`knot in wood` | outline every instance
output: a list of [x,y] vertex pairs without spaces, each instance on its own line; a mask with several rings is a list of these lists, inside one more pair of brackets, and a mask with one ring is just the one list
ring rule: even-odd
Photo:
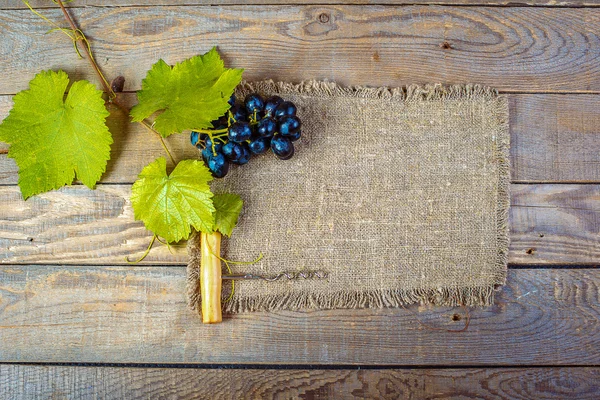
[[319,22],[324,23],[328,23],[330,19],[330,18],[329,14],[325,13],[321,13],[318,18]]

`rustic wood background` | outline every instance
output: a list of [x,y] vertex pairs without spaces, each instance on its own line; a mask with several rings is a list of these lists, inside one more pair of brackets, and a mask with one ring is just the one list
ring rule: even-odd
[[[511,249],[508,282],[492,308],[471,310],[470,328],[461,334],[429,329],[416,320],[437,328],[460,329],[466,320],[462,309],[411,306],[406,309],[244,313],[217,326],[205,326],[184,306],[185,254],[158,246],[141,265],[127,266],[123,257],[142,255],[151,235],[134,218],[128,198],[130,186],[145,163],[163,153],[158,142],[115,110],[109,122],[116,140],[108,170],[95,192],[76,185],[21,201],[14,161],[0,156],[0,399],[60,398],[330,398],[484,398],[591,399],[600,396],[600,120],[600,0],[298,0],[271,2],[264,0],[125,0],[108,5],[100,0],[76,0],[68,7],[92,42],[98,62],[108,77],[126,76],[126,100],[132,105],[144,74],[159,57],[173,63],[218,45],[229,66],[244,67],[246,79],[272,78],[278,80],[329,79],[345,84],[400,86],[413,83],[480,83],[493,86],[509,96],[511,113],[512,163]],[[73,77],[98,81],[85,61],[78,59],[66,37],[57,33],[45,34],[50,27],[17,0],[0,0],[0,118],[7,116],[13,96],[41,69],[63,69]],[[169,145],[180,158],[195,155],[186,137],[169,137]],[[50,0],[31,0],[48,18],[63,24],[61,13]]]

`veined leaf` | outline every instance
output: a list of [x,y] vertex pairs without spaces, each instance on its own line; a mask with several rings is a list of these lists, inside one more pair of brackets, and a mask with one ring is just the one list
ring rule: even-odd
[[154,122],[154,129],[165,137],[177,132],[192,129],[213,128],[211,122],[224,114],[229,108],[228,101],[236,86],[240,83],[243,70],[239,69],[226,69],[215,47],[207,53],[190,58],[172,67],[162,60],[158,61],[148,73],[142,84],[142,90],[137,92],[139,104],[131,109],[131,115],[134,121],[140,121],[149,117],[156,112],[160,112]]
[[143,221],[147,229],[169,242],[175,242],[189,237],[192,225],[196,230],[208,233],[212,233],[215,220],[215,210],[212,199],[213,195],[208,184],[212,179],[211,173],[201,161],[193,160],[182,160],[168,176],[166,172],[166,162],[165,158],[159,158],[145,167],[140,174],[138,179],[133,185],[131,198],[135,219]]
[[66,97],[65,92],[69,83],[69,78],[65,72],[43,71],[36,75],[30,83],[30,89],[19,92],[14,98],[14,105],[9,115],[0,125],[0,140],[11,144],[8,155],[15,160],[19,168],[19,184],[23,198],[71,184],[76,177],[92,189],[106,169],[106,163],[110,156],[111,135],[105,123],[105,118],[109,115],[102,98],[102,92],[86,81],[78,81],[73,83]]
[[214,231],[218,231],[227,236],[231,236],[232,231],[237,224],[238,218],[243,206],[243,200],[236,194],[226,193],[224,194],[218,194],[213,197],[213,203],[216,211],[215,214],[215,218]]

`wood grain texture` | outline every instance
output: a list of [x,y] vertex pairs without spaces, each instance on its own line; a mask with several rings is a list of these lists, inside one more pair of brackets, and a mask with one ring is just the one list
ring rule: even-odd
[[[150,241],[151,235],[140,222],[134,221],[132,208],[129,201],[130,187],[126,185],[99,185],[94,192],[82,186],[75,186],[39,195],[23,202],[18,186],[0,186],[0,200],[4,206],[0,208],[0,264],[125,264],[125,256],[135,259],[142,255]],[[511,189],[513,196],[510,214],[511,240],[509,262],[515,264],[600,264],[600,185],[522,185],[512,184]],[[157,243],[144,262],[152,264],[183,264],[188,262],[184,247],[174,247],[171,254],[165,246]]]
[[[511,174],[514,182],[600,182],[600,95],[509,94],[511,137]],[[165,154],[157,138],[148,133],[141,125],[129,123],[127,117],[119,110],[114,110],[107,122],[114,137],[111,158],[101,182],[108,183],[133,183],[142,169],[149,161]],[[170,136],[167,141],[175,156],[180,159],[198,157],[198,153],[189,143],[188,134]],[[16,163],[4,154],[0,154],[0,184],[16,184],[18,179]],[[6,117],[12,105],[11,96],[0,96],[0,120]],[[123,97],[124,102],[130,106],[136,103],[136,95],[126,93]],[[0,143],[0,149],[6,149],[7,145]]]
[[522,94],[509,96],[510,125],[511,129],[511,177],[514,182],[600,182],[600,96],[590,95]]
[[[508,0],[280,0],[276,1],[272,0],[178,0],[171,1],[160,0],[123,0],[118,2],[118,7],[131,6],[172,6],[179,5],[183,6],[216,5],[266,5],[279,4],[302,5],[336,5],[340,4],[347,5],[351,4],[358,5],[376,4],[381,5],[413,5],[417,4],[438,5],[451,5],[455,6],[462,5],[511,6],[531,5],[551,7],[592,7],[600,5],[598,0],[518,0],[514,1]],[[98,6],[107,7],[106,1],[98,0],[78,0],[70,4],[65,4],[69,8]],[[21,0],[0,0],[0,9],[22,9],[27,8]],[[56,4],[43,0],[28,0],[33,8],[57,8]]]
[[600,185],[511,185],[511,194],[510,222],[511,230],[510,262],[516,264],[579,263],[600,264]]
[[[121,75],[126,76],[125,90],[138,89],[147,70],[161,57],[171,64],[204,51],[217,44],[229,66],[246,68],[245,78],[250,80],[269,78],[279,80],[330,79],[345,85],[394,86],[430,82],[455,83],[475,82],[510,91],[583,91],[600,92],[600,43],[597,33],[600,29],[600,8],[474,7],[412,6],[341,6],[236,6],[94,7],[73,9],[72,13],[91,40],[98,62],[109,78]],[[60,33],[46,34],[49,25],[27,10],[4,10],[0,16],[3,38],[0,48],[0,59],[11,61],[0,64],[0,94],[13,94],[26,87],[29,80],[41,69],[64,69],[74,78],[96,79],[85,61],[76,59],[70,40]],[[49,9],[44,12],[52,20],[63,21],[59,10]]]
[[528,398],[551,400],[556,399],[575,398],[579,400],[596,399],[600,388],[600,368],[526,368],[413,369],[357,370],[192,369],[81,367],[9,365],[0,365],[0,398],[13,400],[46,398],[99,399],[163,399],[188,398],[217,400],[250,398],[259,399],[366,399],[394,398],[398,399],[451,398],[489,400]]
[[459,308],[412,306],[407,309],[377,309],[258,313],[238,314],[220,324],[208,326],[201,323],[197,314],[187,309],[185,298],[185,268],[179,267],[0,266],[0,343],[11,344],[0,348],[0,362],[189,363],[311,364],[416,365],[521,365],[592,366],[600,364],[600,269],[527,269],[509,270],[508,284],[498,293],[494,307],[471,310],[471,323],[467,332],[455,333],[430,329],[418,323],[418,319],[434,327],[460,329],[464,323],[464,312]]

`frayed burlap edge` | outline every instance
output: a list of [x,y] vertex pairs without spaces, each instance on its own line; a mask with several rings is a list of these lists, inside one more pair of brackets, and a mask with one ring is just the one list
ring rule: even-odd
[[242,98],[254,92],[281,95],[292,93],[303,95],[322,97],[346,97],[372,99],[404,101],[410,102],[428,100],[464,100],[485,98],[491,100],[499,97],[496,89],[491,88],[476,84],[456,85],[429,84],[424,86],[412,85],[406,87],[392,88],[384,87],[374,88],[358,86],[344,87],[333,82],[310,80],[296,84],[285,82],[275,82],[271,80],[252,82],[242,81],[236,89],[236,96]]
[[[296,84],[268,80],[256,82],[242,82],[236,90],[236,95],[241,98],[255,92],[283,95],[294,93],[323,97],[339,96],[411,102],[443,100],[466,100],[481,99],[493,101],[493,111],[500,122],[497,134],[495,153],[498,164],[497,237],[496,236],[497,254],[495,262],[498,272],[494,277],[494,282],[485,286],[424,289],[423,288],[369,291],[342,291],[319,295],[305,291],[257,297],[241,297],[236,296],[224,305],[224,311],[230,313],[262,311],[313,309],[330,309],[387,308],[419,303],[441,306],[491,306],[494,301],[494,293],[506,282],[509,240],[508,220],[510,201],[510,160],[509,149],[510,145],[508,103],[506,96],[499,96],[496,89],[473,84],[445,86],[440,84],[420,86],[416,85],[400,88],[342,87],[333,82],[311,80]],[[193,232],[188,241],[187,250],[190,258],[187,267],[187,294],[188,306],[194,310],[200,310],[200,285],[199,278],[200,256],[199,233]]]
[[186,270],[187,274],[187,301],[190,308],[195,310],[199,310],[200,300],[200,264],[201,260],[200,243],[200,234],[192,228],[192,233],[188,239],[187,244],[187,252],[189,257]]

